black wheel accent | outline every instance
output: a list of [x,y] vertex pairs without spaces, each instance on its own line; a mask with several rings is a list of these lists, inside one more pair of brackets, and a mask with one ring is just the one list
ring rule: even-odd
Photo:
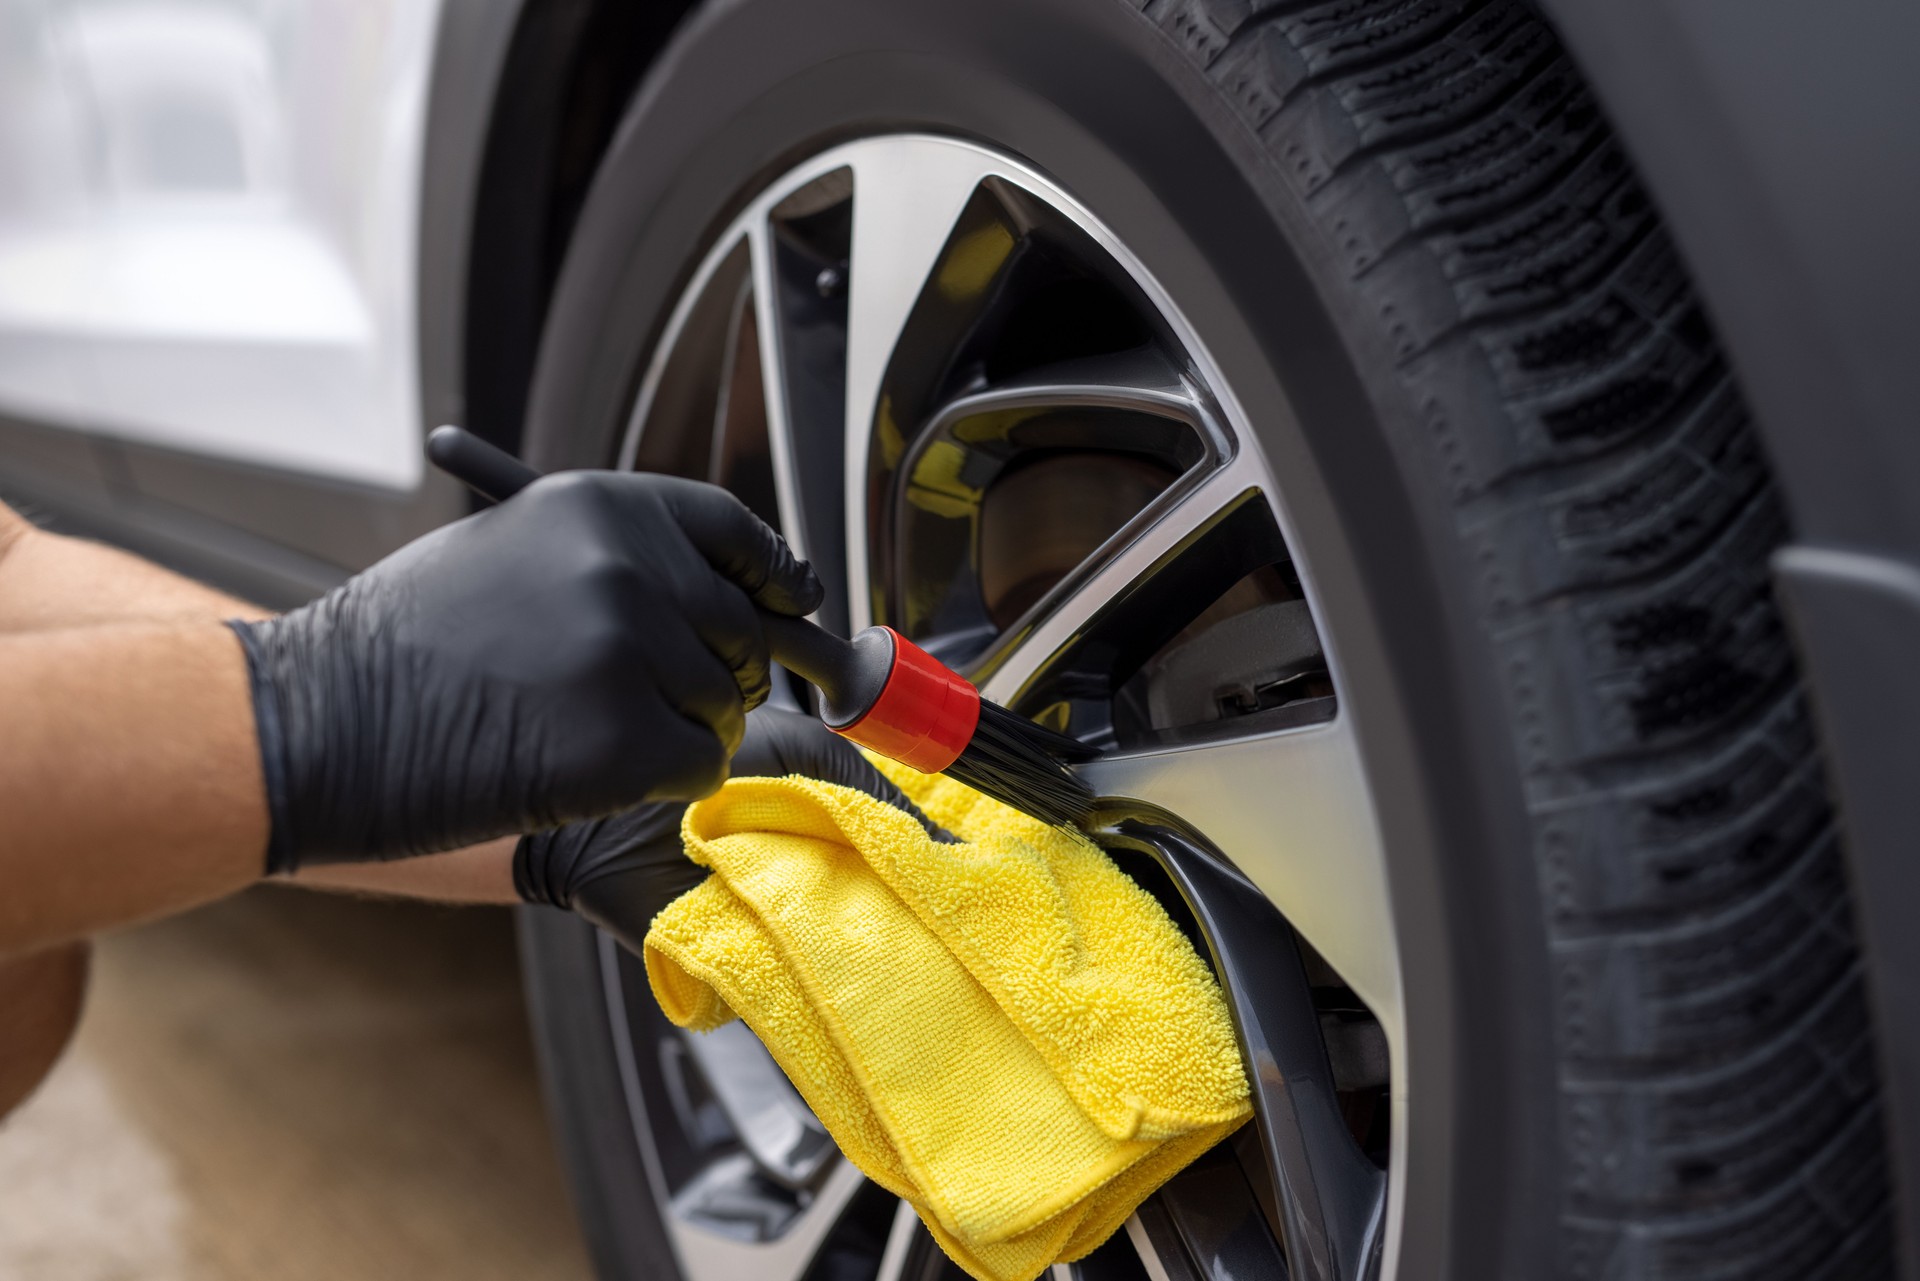
[[[583,210],[545,337],[529,410],[529,459],[541,467],[610,464],[649,350],[711,238],[760,183],[840,140],[907,128],[977,139],[1019,155],[1072,192],[1140,255],[1214,353],[1287,493],[1294,549],[1315,572],[1316,607],[1379,806],[1404,984],[1408,1124],[1392,1138],[1405,1195],[1398,1277],[1874,1277],[1891,1269],[1876,1081],[1835,825],[1766,562],[1786,532],[1764,459],[1679,258],[1579,76],[1539,17],[1518,0],[1147,0],[740,0],[703,11],[677,40],[636,103]],[[579,927],[536,913],[527,922],[539,1028],[582,1211],[606,1276],[673,1275],[627,1102],[603,1061],[616,1050],[604,992],[580,971]],[[1167,1202],[1141,1220],[1193,1276],[1207,1276],[1206,1227]],[[1357,1177],[1323,1187],[1337,1235],[1357,1221]],[[1287,1188],[1246,1188],[1284,1226]],[[795,264],[833,298],[832,257]],[[1328,1275],[1353,1275],[1355,1244],[1343,1244]],[[1248,678],[1256,705],[1272,674]]]
[[[1158,1199],[1155,1209],[1181,1240],[1160,1245],[1158,1257],[1183,1256],[1206,1275],[1358,1278],[1373,1275],[1385,1227],[1386,1173],[1363,1152],[1342,1109],[1307,970],[1287,924],[1258,890],[1211,852],[1177,831],[1149,822],[1125,821],[1111,839],[1111,846],[1149,853],[1173,883],[1199,928],[1232,1008],[1259,1101],[1253,1162],[1235,1161],[1219,1148],[1210,1163],[1181,1172]],[[1259,1232],[1250,1215],[1224,1213],[1238,1191],[1250,1207],[1265,1201],[1271,1206],[1271,1232]],[[1268,1198],[1249,1194],[1260,1171],[1274,1181]]]

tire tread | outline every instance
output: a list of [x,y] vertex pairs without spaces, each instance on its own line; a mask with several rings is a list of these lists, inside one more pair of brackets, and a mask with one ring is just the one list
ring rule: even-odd
[[1767,570],[1788,526],[1746,410],[1676,250],[1590,92],[1544,22],[1520,0],[1148,0],[1142,11],[1203,69],[1315,224],[1396,365],[1442,463],[1488,638],[1502,670],[1531,814],[1558,1004],[1566,1172],[1559,1258],[1567,1278],[1875,1277],[1892,1267],[1873,1052],[1838,838],[1809,720]]

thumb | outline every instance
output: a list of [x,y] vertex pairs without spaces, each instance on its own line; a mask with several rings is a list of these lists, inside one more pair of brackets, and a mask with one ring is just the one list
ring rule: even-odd
[[783,537],[745,507],[734,495],[716,486],[683,479],[668,479],[659,481],[663,501],[692,544],[716,571],[736,584],[758,604],[777,613],[803,617],[818,608],[825,593],[812,567],[795,556]]

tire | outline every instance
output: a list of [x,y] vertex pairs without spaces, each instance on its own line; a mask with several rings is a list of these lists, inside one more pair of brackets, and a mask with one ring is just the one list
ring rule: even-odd
[[[702,11],[664,57],[634,105],[584,209],[552,307],[529,412],[530,456],[540,466],[609,464],[650,344],[715,229],[769,173],[845,137],[908,126],[984,139],[1047,171],[1137,247],[1220,358],[1277,469],[1297,477],[1293,536],[1313,554],[1328,628],[1347,641],[1347,678],[1378,693],[1356,710],[1386,842],[1409,1025],[1403,1277],[1874,1277],[1892,1269],[1874,1058],[1837,832],[1804,699],[1767,573],[1787,524],[1741,398],[1659,217],[1554,35],[1524,3],[1390,0],[1267,5],[1223,0],[739,0]],[[607,1068],[617,1051],[583,927],[540,913],[524,932],[550,1089],[603,1276],[673,1275],[625,1104]]]

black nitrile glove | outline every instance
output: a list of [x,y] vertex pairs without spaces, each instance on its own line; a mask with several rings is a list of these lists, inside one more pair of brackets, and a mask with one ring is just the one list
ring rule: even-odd
[[[686,857],[680,835],[684,803],[656,803],[605,818],[580,822],[523,837],[516,850],[513,867],[516,890],[526,902],[571,908],[637,953],[652,918],[667,904],[702,881],[709,872]],[[748,718],[745,738],[732,763],[732,776],[779,777],[796,774],[856,788],[908,812],[938,839],[953,839],[935,826],[854,747],[808,715],[764,707]]]
[[268,871],[285,872],[303,864],[409,856],[617,812],[643,801],[697,798],[719,787],[744,730],[744,715],[769,692],[769,658],[754,605],[797,616],[818,606],[820,583],[777,535],[724,490],[696,482],[634,473],[570,472],[540,480],[510,500],[420,538],[308,606],[266,623],[232,623],[247,653],[272,825]]

